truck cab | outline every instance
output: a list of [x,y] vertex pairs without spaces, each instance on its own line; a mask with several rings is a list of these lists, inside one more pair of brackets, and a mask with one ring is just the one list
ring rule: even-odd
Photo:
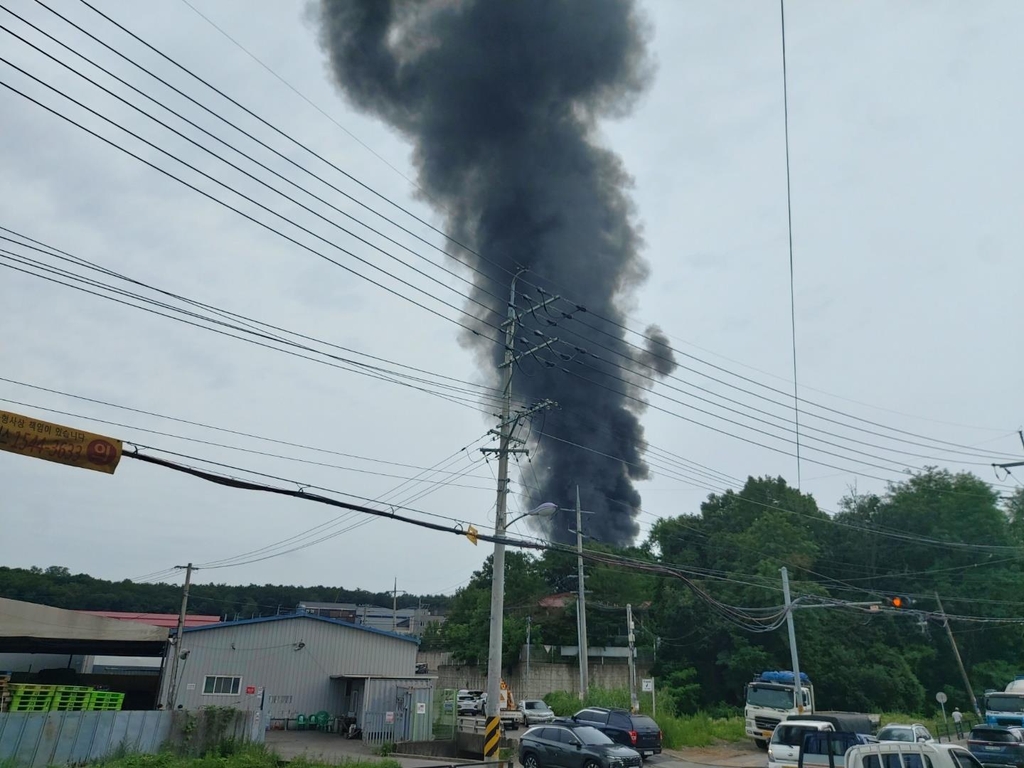
[[768,768],[797,768],[801,757],[802,747],[807,736],[818,732],[835,731],[834,727],[831,723],[819,720],[806,720],[794,719],[778,724],[774,729],[768,747]]
[[1010,726],[1024,726],[1024,690],[1018,688],[1014,691],[1002,692],[990,692],[985,695],[985,721],[987,725]]
[[800,703],[798,708],[795,693],[794,677],[791,672],[769,672],[761,672],[746,688],[744,715],[746,735],[754,740],[758,747],[764,749],[772,737],[775,727],[790,716],[811,713],[815,711],[813,687],[805,674],[801,674]]

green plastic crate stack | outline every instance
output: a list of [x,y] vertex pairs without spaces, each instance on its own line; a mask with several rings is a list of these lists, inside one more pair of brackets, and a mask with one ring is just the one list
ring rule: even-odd
[[73,686],[58,686],[54,692],[50,707],[50,711],[88,711],[95,691],[91,687]]
[[88,709],[91,711],[121,711],[124,699],[124,693],[118,693],[107,691],[93,691]]
[[47,685],[21,684],[12,684],[9,708],[9,712],[42,712],[49,711],[55,691],[55,686]]

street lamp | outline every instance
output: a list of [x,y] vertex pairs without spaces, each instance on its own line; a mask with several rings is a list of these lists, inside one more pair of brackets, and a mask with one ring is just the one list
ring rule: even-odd
[[504,564],[504,541],[508,525],[527,517],[551,518],[558,510],[557,504],[546,502],[507,523],[501,513],[496,514],[494,552],[492,568],[492,583],[490,629],[487,673],[486,708],[485,712],[488,719],[500,717],[500,690],[502,662],[504,598],[505,569]]

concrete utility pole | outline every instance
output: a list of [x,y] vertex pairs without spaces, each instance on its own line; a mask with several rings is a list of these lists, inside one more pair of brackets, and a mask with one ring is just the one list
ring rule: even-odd
[[[500,704],[502,661],[505,561],[505,547],[508,483],[508,459],[510,453],[526,453],[526,448],[511,447],[513,442],[522,443],[513,435],[520,419],[552,404],[547,401],[512,416],[511,409],[513,368],[519,361],[556,342],[556,337],[517,355],[515,348],[516,327],[520,317],[516,309],[516,283],[521,270],[511,280],[507,317],[503,325],[505,332],[505,345],[503,362],[500,366],[503,370],[502,406],[497,433],[499,444],[498,449],[482,449],[484,453],[496,452],[498,457],[497,494],[495,518],[495,540],[493,557],[485,715],[484,756],[488,761],[498,759],[498,745],[500,741]],[[524,311],[532,313],[561,298],[554,296]]]
[[397,577],[395,577],[393,588],[393,633],[397,633],[397,596],[398,592],[397,587]]
[[799,714],[804,712],[803,706],[802,685],[800,672],[793,614],[794,608],[791,599],[788,575],[788,571],[786,567],[781,568],[786,617],[792,661],[792,669],[794,676],[794,704]]
[[629,681],[631,708],[631,712],[636,715],[639,711],[639,703],[637,691],[636,676],[635,653],[635,637],[631,603],[626,605],[627,618],[627,631],[629,662]]
[[531,644],[532,616],[527,616],[527,623],[526,646],[526,671],[524,685],[524,690],[522,693],[522,697],[524,698],[529,695],[530,662]]
[[176,569],[184,569],[186,573],[185,578],[181,606],[178,621],[174,648],[169,673],[169,677],[167,708],[173,710],[175,706],[178,680],[178,668],[181,658],[183,633],[185,625],[191,579],[194,568],[191,562],[184,566],[175,566]]
[[581,701],[586,699],[589,687],[589,653],[587,636],[585,590],[585,580],[583,554],[582,514],[580,500],[579,487],[576,485],[576,538],[577,542],[578,590],[577,612],[578,634],[579,672],[580,677],[579,688],[579,697]]
[[981,714],[979,705],[974,693],[961,657],[947,616],[942,605],[937,592],[936,591],[935,596],[942,618],[944,627],[946,631],[968,694],[970,698],[976,715],[981,719]]

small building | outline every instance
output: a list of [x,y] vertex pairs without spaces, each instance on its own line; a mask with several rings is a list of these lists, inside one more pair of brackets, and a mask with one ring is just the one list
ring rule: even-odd
[[[386,724],[395,741],[429,739],[432,731],[433,679],[416,673],[417,639],[306,612],[185,628],[179,649],[178,683],[171,706],[195,709],[213,705],[261,711],[270,728],[281,727],[300,716],[325,711],[332,717],[353,719],[365,732]],[[170,679],[165,673],[160,700],[168,701]]]

